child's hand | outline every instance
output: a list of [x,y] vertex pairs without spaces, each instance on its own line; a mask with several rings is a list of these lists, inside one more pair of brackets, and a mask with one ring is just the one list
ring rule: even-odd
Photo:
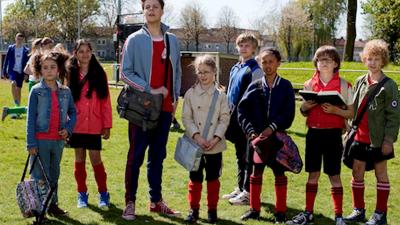
[[68,136],[68,131],[65,129],[63,129],[59,131],[58,134],[65,140],[67,140]]
[[194,137],[194,139],[199,146],[203,149],[205,150],[209,148],[209,144],[198,132]]
[[382,145],[382,154],[385,156],[391,154],[393,151],[393,143],[390,143],[386,141],[384,141]]
[[110,128],[106,128],[102,130],[101,133],[101,134],[104,140],[105,138],[105,140],[109,139],[110,135]]
[[251,133],[248,137],[250,141],[253,140],[259,136],[255,133]]
[[260,136],[267,137],[269,137],[273,132],[271,128],[269,127],[267,127],[261,134]]
[[213,136],[215,137],[208,142],[209,143],[209,147],[206,149],[204,150],[209,151],[214,148],[214,147],[221,139],[221,138],[217,136]]
[[150,93],[153,94],[162,94],[164,98],[166,98],[168,94],[168,89],[166,87],[162,86],[162,87],[155,89],[151,89]]
[[332,105],[328,103],[324,103],[321,105],[324,112],[326,113],[333,114],[337,114],[337,110],[338,110],[337,106]]
[[38,149],[36,147],[28,149],[30,155],[32,155],[32,156],[37,154],[38,153]]
[[310,100],[308,101],[304,101],[302,104],[301,109],[304,113],[305,112],[311,109],[317,105],[319,104],[314,101]]

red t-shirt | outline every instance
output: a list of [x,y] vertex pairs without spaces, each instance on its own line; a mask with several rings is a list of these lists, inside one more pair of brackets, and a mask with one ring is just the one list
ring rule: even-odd
[[60,121],[59,104],[58,100],[57,91],[52,91],[51,94],[51,105],[50,120],[48,132],[37,132],[36,135],[36,139],[41,140],[62,140],[62,137],[58,134],[59,130]]
[[173,110],[171,90],[172,67],[169,59],[166,59],[166,50],[165,45],[163,40],[159,41],[153,41],[153,48],[151,78],[150,84],[151,88],[155,89],[164,86],[165,74],[165,63],[169,63],[169,68],[167,85],[168,93],[167,97],[163,100],[162,111],[168,112],[172,112]]
[[[364,114],[361,120],[356,133],[355,138],[356,141],[362,143],[367,144],[371,144],[369,133],[368,120],[368,109]],[[364,107],[366,103],[367,99],[367,96],[365,96],[361,103],[359,108],[358,109],[357,116],[360,112],[360,109]],[[370,80],[369,75],[367,80],[369,86],[374,83]]]

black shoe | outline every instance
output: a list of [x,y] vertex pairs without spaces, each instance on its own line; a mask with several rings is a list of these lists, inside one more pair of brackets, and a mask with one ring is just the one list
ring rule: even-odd
[[199,209],[190,209],[189,214],[186,219],[186,222],[191,223],[196,223],[199,218]]
[[245,212],[246,213],[241,216],[241,220],[244,220],[245,221],[249,219],[259,220],[260,216],[260,212],[255,210],[251,208],[251,209]]
[[352,213],[348,216],[343,218],[344,221],[347,222],[365,222],[366,220],[365,213],[365,209],[360,209],[354,208]]
[[281,212],[278,212],[274,214],[275,219],[273,220],[275,220],[275,224],[284,224],[286,221],[286,214]]
[[68,211],[64,210],[60,208],[59,208],[57,204],[50,204],[49,208],[48,206],[48,211],[47,211],[49,215],[56,216],[66,216],[68,213]]
[[208,213],[208,217],[207,222],[211,224],[215,224],[216,223],[218,219],[217,218],[217,210],[215,209],[213,210],[209,210]]

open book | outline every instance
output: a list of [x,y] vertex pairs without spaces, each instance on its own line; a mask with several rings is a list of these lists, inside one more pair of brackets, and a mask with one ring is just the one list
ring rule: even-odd
[[307,100],[312,100],[318,103],[330,103],[330,104],[339,106],[346,105],[346,103],[342,95],[337,91],[325,91],[317,92],[305,90],[300,90],[299,93],[303,98],[304,100],[309,101]]

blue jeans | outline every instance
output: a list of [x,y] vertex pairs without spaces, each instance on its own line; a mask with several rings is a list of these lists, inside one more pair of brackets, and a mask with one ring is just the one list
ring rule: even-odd
[[[57,189],[59,176],[60,176],[60,164],[62,156],[64,145],[64,140],[38,140],[38,153],[42,162],[44,170],[49,180],[51,187],[56,187],[52,198],[51,203],[55,204],[58,203]],[[31,174],[31,179],[37,180],[41,182],[46,182],[41,168],[38,161],[34,164],[34,168]],[[34,156],[30,156],[30,166],[33,162]]]
[[169,130],[172,119],[172,114],[167,112],[161,112],[158,125],[154,130],[144,132],[141,127],[139,127],[129,122],[129,138],[130,146],[127,158],[125,177],[125,187],[126,191],[125,196],[125,201],[127,202],[136,200],[136,194],[138,186],[138,181],[140,168],[143,163],[145,154],[145,150],[149,147],[147,166],[147,176],[149,184],[149,193],[151,202],[158,202],[162,199],[161,190],[163,162],[166,156],[166,146],[168,139]]

